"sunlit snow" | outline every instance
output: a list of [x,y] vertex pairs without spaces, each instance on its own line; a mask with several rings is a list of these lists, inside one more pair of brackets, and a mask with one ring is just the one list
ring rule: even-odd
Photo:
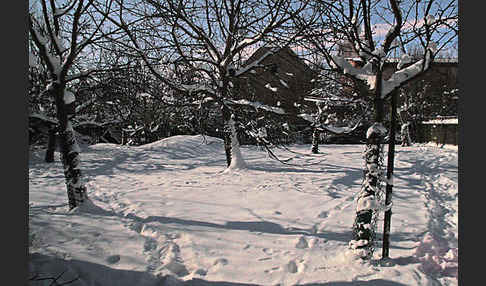
[[[42,151],[31,151],[29,164],[29,277],[61,276],[58,284],[75,279],[70,285],[130,286],[135,285],[208,285],[225,282],[229,285],[289,285],[318,283],[328,285],[457,285],[457,253],[458,249],[457,206],[458,193],[457,150],[416,144],[411,147],[396,147],[390,257],[386,263],[380,262],[381,250],[382,214],[379,218],[376,249],[372,262],[364,262],[354,257],[348,245],[352,238],[351,230],[356,210],[355,197],[360,189],[363,173],[363,145],[320,145],[320,154],[309,154],[310,145],[291,145],[290,151],[274,150],[285,161],[285,165],[273,160],[256,147],[239,146],[248,168],[225,172],[226,162],[222,139],[199,136],[175,136],[137,147],[103,144],[81,147],[81,166],[91,202],[68,213],[66,190],[59,155],[55,163],[44,163]],[[30,281],[30,285],[44,285],[45,281]]]

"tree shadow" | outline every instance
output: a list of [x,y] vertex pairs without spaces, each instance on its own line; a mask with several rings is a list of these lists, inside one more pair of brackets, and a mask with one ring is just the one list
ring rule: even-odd
[[62,203],[62,204],[42,205],[29,205],[29,209],[28,210],[29,216],[31,215],[35,215],[40,213],[44,213],[52,215],[61,215],[66,214],[61,212],[56,212],[57,208],[66,209],[67,211],[68,203]]
[[403,266],[412,264],[419,263],[419,260],[416,258],[418,257],[410,256],[406,256],[408,257],[403,257],[391,258],[390,260],[392,263],[392,265],[398,265]]
[[364,281],[337,281],[322,283],[318,283],[300,284],[295,286],[368,286],[366,285],[375,286],[406,286],[408,285],[389,280],[381,279],[372,279],[374,280]]
[[285,228],[278,224],[273,222],[263,221],[232,221],[221,224],[191,220],[157,216],[151,216],[144,219],[139,218],[133,215],[129,215],[129,217],[143,223],[157,222],[163,224],[177,224],[189,226],[195,226],[231,230],[239,230],[260,233],[286,235],[302,235],[321,238],[338,241],[345,242],[349,241],[351,238],[351,232],[337,233],[339,232],[322,232],[316,233],[311,229],[306,229],[291,227]]
[[323,172],[323,170],[308,169],[308,168],[290,165],[277,167],[275,165],[271,164],[260,164],[256,166],[248,166],[248,170],[258,171],[261,172],[276,173],[280,173],[284,172],[289,173],[314,173],[318,174]]
[[36,210],[52,209],[65,207],[68,206],[68,203],[61,203],[63,204],[51,205],[31,205],[30,204],[29,209]]
[[[96,263],[74,259],[67,260],[38,253],[31,253],[28,258],[29,266],[29,285],[35,286],[46,285],[46,281],[53,282],[48,280],[40,280],[40,278],[52,277],[52,278],[60,276],[56,285],[72,281],[69,285],[75,286],[86,285],[121,286],[131,285],[144,286],[162,286],[166,285],[181,286],[259,286],[259,284],[254,284],[238,282],[216,281],[211,281],[198,278],[194,278],[184,281],[179,279],[172,275],[156,276],[146,271],[142,271],[119,269],[112,268],[108,266]],[[297,284],[296,286],[364,286],[368,285],[379,286],[407,286],[401,283],[383,279],[374,279],[367,281],[337,281],[322,283],[317,283]]]
[[[163,224],[176,224],[184,226],[192,226],[209,228],[214,229],[237,230],[257,233],[287,235],[300,235],[319,238],[347,243],[352,237],[352,231],[336,232],[322,230],[318,232],[313,228],[308,229],[295,227],[284,227],[277,223],[263,220],[257,221],[229,221],[223,224],[195,220],[161,216],[151,216],[142,218],[132,213],[125,215],[117,213],[112,210],[106,210],[94,204],[89,199],[87,204],[81,208],[65,213],[58,213],[61,215],[71,215],[86,214],[92,216],[114,216],[122,218],[127,218],[141,224],[147,224],[153,222]],[[396,242],[403,241],[417,241],[417,235],[413,233],[396,232],[392,234],[391,240]],[[392,243],[391,248],[404,248]],[[380,237],[379,232],[376,237]]]
[[[368,286],[366,285],[375,286],[406,286],[408,285],[389,280],[381,279],[375,279],[367,281],[337,281],[322,283],[294,284],[297,286]],[[164,278],[165,284],[175,285],[179,286],[209,286],[213,285],[218,286],[259,286],[259,284],[254,284],[240,283],[221,281],[209,281],[197,278],[193,278],[190,280],[185,281],[181,281],[176,279],[171,276],[165,276]]]
[[[129,285],[152,286],[164,285],[164,278],[154,276],[147,272],[130,270],[116,269],[100,264],[80,260],[72,259],[67,260],[38,253],[31,253],[28,258],[30,266],[29,272],[29,285],[35,286],[39,285],[48,285],[53,281],[45,280],[34,280],[41,278],[62,276],[55,282],[59,283],[51,285],[60,285],[69,281],[75,280],[68,284],[73,286],[80,285],[93,285],[114,286]],[[38,278],[34,278],[36,274]]]

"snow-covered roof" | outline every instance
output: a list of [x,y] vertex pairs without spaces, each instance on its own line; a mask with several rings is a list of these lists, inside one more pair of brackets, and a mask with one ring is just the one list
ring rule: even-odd
[[421,122],[423,124],[458,124],[458,118],[437,118],[439,119],[435,119]]
[[242,100],[228,100],[225,102],[232,104],[237,104],[251,106],[258,109],[261,109],[279,114],[285,114],[285,112],[282,108],[266,105],[262,103],[258,102],[252,102],[245,99],[241,99]]
[[[433,63],[458,63],[458,58],[435,58],[433,61]],[[389,58],[385,61],[387,62],[392,63],[397,63],[402,59],[400,58]]]
[[346,60],[350,60],[358,62],[362,62],[363,60],[359,57],[350,57],[346,58]]

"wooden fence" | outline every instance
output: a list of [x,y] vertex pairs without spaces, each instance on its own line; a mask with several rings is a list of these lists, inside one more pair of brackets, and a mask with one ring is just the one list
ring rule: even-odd
[[439,145],[448,144],[454,145],[458,145],[459,127],[457,119],[453,120],[433,120],[419,123],[416,127],[415,134],[415,142],[422,143],[433,142]]

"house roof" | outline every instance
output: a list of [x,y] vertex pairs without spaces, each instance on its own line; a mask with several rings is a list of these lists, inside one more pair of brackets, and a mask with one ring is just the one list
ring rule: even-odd
[[291,48],[287,47],[275,47],[263,46],[258,49],[248,58],[243,67],[250,65],[256,61],[262,62],[268,57],[275,55],[280,55],[281,60],[287,58],[281,56],[286,54],[288,58],[292,58],[293,64],[300,64],[301,68],[306,69],[306,72],[312,70],[308,66]]
[[[301,102],[312,84],[311,80],[314,75],[313,70],[288,47],[281,48],[277,47],[259,47],[248,59],[240,70],[236,73],[238,81],[237,86],[237,99],[247,99],[251,101],[256,101],[269,106],[277,106],[284,109],[287,112],[296,112],[295,105]],[[276,69],[261,68],[272,66]]]
[[425,121],[420,122],[423,124],[458,124],[458,118],[456,117],[438,117],[438,118]]
[[[458,63],[458,58],[435,58],[433,61],[433,63]],[[392,63],[398,63],[400,60],[400,58],[390,58],[385,61]]]

